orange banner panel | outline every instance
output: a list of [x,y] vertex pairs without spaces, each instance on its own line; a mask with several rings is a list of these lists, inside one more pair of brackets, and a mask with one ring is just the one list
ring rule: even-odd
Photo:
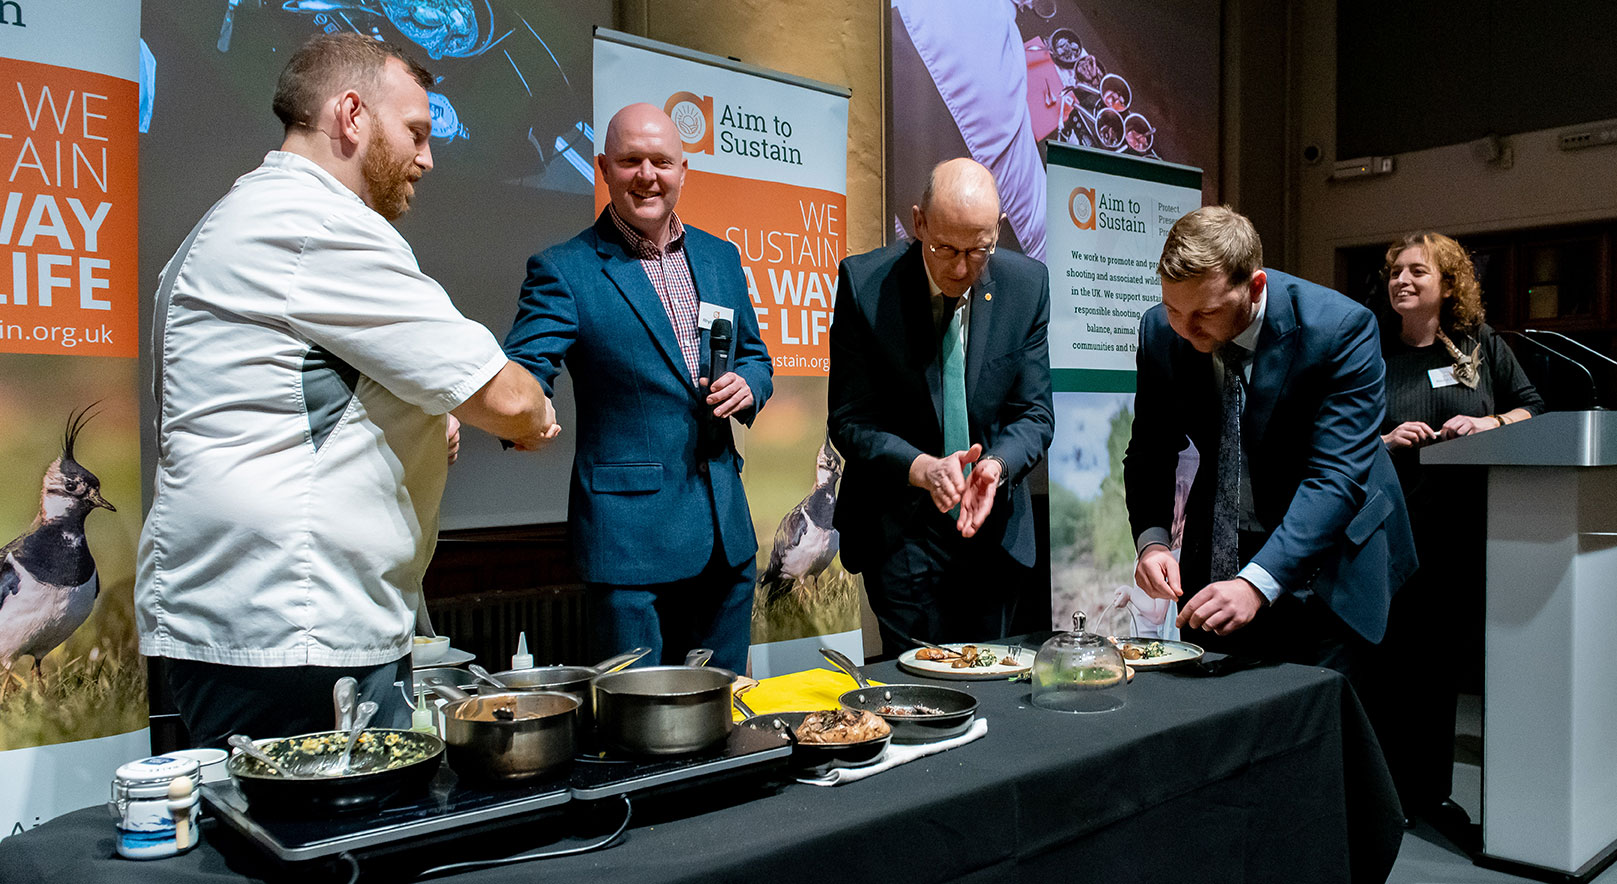
[[[787,376],[824,376],[828,371],[828,342],[839,262],[846,254],[846,196],[830,191],[692,170],[688,174],[676,209],[682,221],[736,244],[764,341],[774,362],[775,374]],[[597,175],[596,202],[598,210],[606,206],[606,192]]]
[[7,172],[0,198],[0,352],[136,358],[138,351],[137,141],[138,85],[131,81],[84,71],[11,59],[0,59],[0,168]]

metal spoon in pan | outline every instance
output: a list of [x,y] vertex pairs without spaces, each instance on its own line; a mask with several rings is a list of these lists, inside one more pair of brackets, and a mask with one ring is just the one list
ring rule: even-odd
[[234,734],[227,739],[228,745],[239,750],[272,770],[281,777],[292,779],[296,776],[283,767],[266,753],[254,744],[250,737],[242,734]]
[[328,773],[335,775],[343,775],[351,772],[351,757],[358,739],[379,709],[378,703],[371,701],[364,701],[359,704],[356,714],[353,728],[350,732],[347,743],[339,764]]

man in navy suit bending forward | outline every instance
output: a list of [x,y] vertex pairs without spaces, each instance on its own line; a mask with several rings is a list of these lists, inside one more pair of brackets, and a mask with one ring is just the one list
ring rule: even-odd
[[[1204,207],[1178,220],[1169,233],[1159,265],[1163,301],[1142,316],[1133,435],[1124,462],[1127,506],[1139,553],[1135,579],[1153,597],[1180,600],[1179,623],[1187,638],[1219,650],[1333,668],[1353,676],[1367,644],[1381,641],[1391,595],[1414,568],[1414,553],[1402,493],[1378,432],[1385,406],[1384,367],[1375,320],[1366,308],[1333,291],[1262,266],[1261,243],[1250,221],[1227,207]],[[1177,561],[1168,548],[1178,454],[1193,441],[1200,463],[1187,503],[1182,553]]]

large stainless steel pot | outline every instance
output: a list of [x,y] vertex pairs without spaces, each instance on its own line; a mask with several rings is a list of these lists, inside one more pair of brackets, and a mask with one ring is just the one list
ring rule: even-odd
[[465,779],[510,781],[530,779],[556,773],[570,764],[576,751],[578,699],[566,694],[535,691],[486,692],[471,696],[436,679],[429,683],[433,690],[451,702],[443,707],[445,737],[449,766]]
[[731,687],[737,676],[728,670],[700,666],[712,655],[710,650],[692,651],[685,665],[636,668],[598,676],[593,682],[597,733],[605,747],[634,755],[653,756],[694,753],[726,740],[732,728]]
[[634,663],[650,651],[648,647],[640,647],[607,659],[594,666],[548,666],[509,670],[493,673],[493,677],[513,691],[541,691],[565,693],[579,699],[578,730],[581,739],[587,740],[594,730],[594,703],[590,684],[596,676],[617,671]]

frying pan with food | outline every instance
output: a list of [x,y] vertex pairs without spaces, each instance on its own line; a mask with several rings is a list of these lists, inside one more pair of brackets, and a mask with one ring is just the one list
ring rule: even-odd
[[792,763],[803,776],[821,776],[833,769],[863,767],[877,762],[882,758],[891,738],[891,732],[866,740],[842,743],[811,743],[798,740],[795,734],[810,713],[803,711],[755,714],[737,695],[731,701],[746,718],[737,727],[780,733],[781,737],[793,743]]
[[424,791],[438,771],[444,757],[445,745],[436,735],[405,730],[369,729],[362,734],[353,753],[349,773],[333,775],[311,772],[327,768],[323,757],[341,755],[349,735],[341,731],[329,731],[255,742],[258,747],[295,775],[283,777],[244,753],[230,756],[225,767],[245,796],[255,814],[323,816],[371,809],[395,797],[412,796]]
[[840,695],[839,702],[847,708],[874,712],[888,722],[892,730],[892,742],[900,745],[934,742],[958,736],[970,728],[974,720],[978,702],[969,692],[953,688],[913,684],[872,685],[846,656],[832,649],[822,647],[819,652],[853,678],[859,687]]

